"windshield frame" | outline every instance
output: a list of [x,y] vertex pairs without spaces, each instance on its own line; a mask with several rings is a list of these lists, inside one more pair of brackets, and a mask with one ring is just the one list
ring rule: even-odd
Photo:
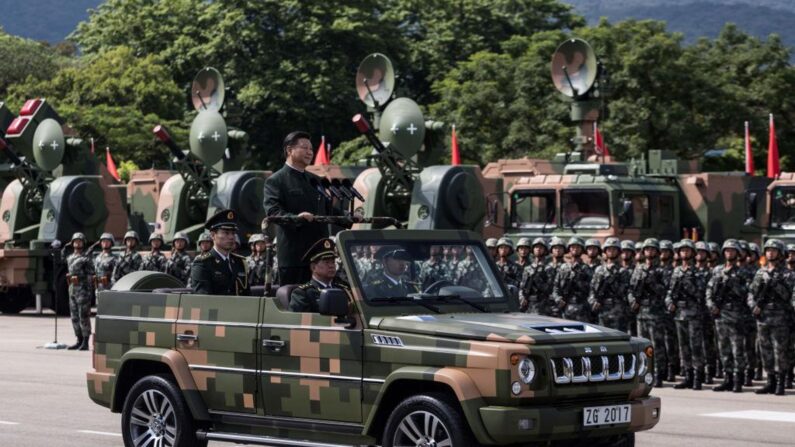
[[[523,188],[511,192],[510,197],[510,224],[511,228],[521,230],[525,229],[530,230],[537,230],[554,229],[560,226],[558,217],[559,201],[559,195],[557,190],[553,188],[535,189],[529,189]],[[518,213],[516,195],[526,199],[532,197],[552,196],[551,211],[551,222],[537,223],[538,222],[522,223],[521,226],[517,220]]]
[[[775,198],[776,192],[781,191],[785,194],[791,192],[795,197],[795,185],[778,185],[770,189],[769,193],[770,201],[770,209],[769,228],[774,229],[790,230],[795,229],[795,222],[782,222],[775,218],[781,211],[779,210],[787,209],[780,203],[780,199]],[[795,208],[793,208],[793,215],[795,215]]]

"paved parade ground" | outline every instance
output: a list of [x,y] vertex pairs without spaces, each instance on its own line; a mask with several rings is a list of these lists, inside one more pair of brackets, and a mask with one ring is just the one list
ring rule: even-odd
[[[55,447],[122,446],[119,424],[120,417],[91,402],[86,392],[85,373],[90,367],[90,352],[44,350],[39,347],[53,340],[53,314],[42,316],[27,312],[17,316],[0,315],[0,436],[0,447],[50,446]],[[662,398],[662,421],[652,430],[638,435],[637,446],[710,446],[795,445],[795,392],[788,390],[788,396],[758,396],[749,391],[741,394],[711,392],[708,384],[705,391],[675,391],[668,385],[651,393]],[[75,341],[68,318],[59,318],[59,341],[70,344]],[[231,445],[210,443],[214,446]]]

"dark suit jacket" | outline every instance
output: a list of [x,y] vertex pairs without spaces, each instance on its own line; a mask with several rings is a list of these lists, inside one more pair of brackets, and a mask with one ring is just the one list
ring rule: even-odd
[[247,276],[247,265],[244,257],[234,254],[229,255],[230,262],[225,262],[217,251],[212,248],[209,252],[198,255],[193,262],[190,275],[193,288],[193,293],[211,295],[249,295],[249,288]]

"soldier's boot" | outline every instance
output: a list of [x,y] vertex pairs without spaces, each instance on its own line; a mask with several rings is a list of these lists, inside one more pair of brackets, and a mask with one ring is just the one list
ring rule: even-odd
[[704,383],[705,373],[703,368],[697,368],[693,377],[693,381],[692,388],[694,390],[702,390],[702,383]]
[[658,372],[657,372],[654,384],[654,387],[660,388],[663,387],[663,381],[665,377],[665,371],[660,371]]
[[671,382],[675,382],[676,380],[676,375],[673,366],[669,366],[667,369],[667,374],[666,381]]
[[725,379],[726,377],[721,367],[716,367],[712,369],[715,371],[714,377],[718,379]]
[[766,385],[759,389],[755,391],[755,394],[770,394],[775,391],[776,383],[776,377],[775,373],[770,373],[768,376]]
[[762,380],[763,378],[763,371],[762,367],[758,365],[756,368],[755,373],[753,377],[754,380]]
[[83,343],[83,337],[84,336],[80,335],[77,340],[76,343],[67,347],[67,350],[76,350],[80,348],[80,347]]
[[[739,372],[735,374],[734,381],[734,386],[732,391],[735,393],[741,393],[744,381],[744,374],[743,372]],[[731,374],[727,370],[726,375],[728,376]]]
[[713,379],[715,376],[715,369],[714,365],[708,365],[706,371],[706,377],[703,383],[711,385],[715,383]]
[[793,389],[793,382],[795,374],[794,375],[795,369],[795,367],[793,367],[788,370],[785,375],[784,386],[787,389]]
[[775,391],[775,395],[782,396],[786,394],[785,391],[785,374],[778,374],[778,379],[776,385]]
[[82,351],[86,351],[89,350],[89,341],[90,337],[84,337],[82,340],[82,342],[78,349],[78,350]]
[[731,373],[727,371],[724,375],[723,383],[713,388],[713,391],[717,392],[721,392],[731,390],[734,388],[734,379]]
[[694,373],[692,369],[685,370],[684,380],[678,384],[674,385],[674,389],[683,389],[692,388],[694,380]]
[[744,381],[743,385],[747,387],[749,387],[753,386],[753,384],[754,372],[752,368],[750,369],[746,369],[744,376]]

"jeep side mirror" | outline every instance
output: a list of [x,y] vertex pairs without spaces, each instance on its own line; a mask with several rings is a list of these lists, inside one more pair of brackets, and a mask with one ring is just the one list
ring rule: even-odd
[[318,303],[319,313],[322,315],[338,317],[347,317],[349,313],[349,307],[348,296],[346,292],[340,289],[325,289],[321,291]]
[[618,216],[619,226],[623,228],[633,225],[634,221],[634,209],[632,201],[627,199],[622,199],[622,209]]

